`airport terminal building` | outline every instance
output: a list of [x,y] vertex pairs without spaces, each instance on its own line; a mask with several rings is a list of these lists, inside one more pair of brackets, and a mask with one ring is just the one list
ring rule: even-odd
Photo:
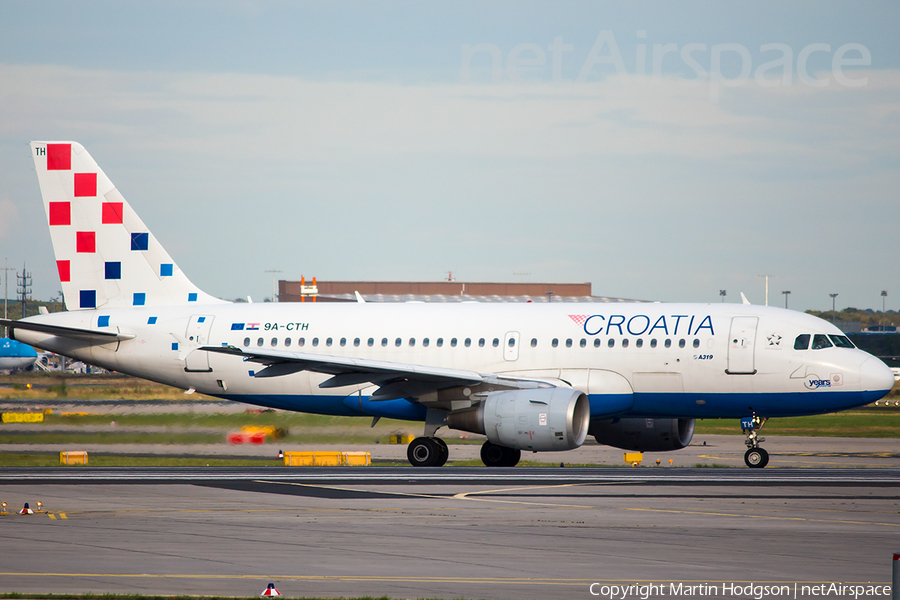
[[368,302],[546,302],[634,302],[635,300],[592,295],[592,283],[472,282],[456,281],[452,280],[425,282],[403,281],[314,281],[312,286],[305,281],[280,280],[278,284],[279,302],[317,301],[322,302],[356,302],[358,293]]

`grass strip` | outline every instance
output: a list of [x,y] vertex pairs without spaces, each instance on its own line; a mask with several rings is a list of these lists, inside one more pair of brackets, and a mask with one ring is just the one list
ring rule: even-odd
[[[0,599],[47,600],[225,600],[248,599],[258,600],[259,596],[223,596],[159,595],[115,594],[34,594],[12,593],[0,593]],[[340,600],[401,600],[391,598],[387,596],[374,597],[370,596],[360,597],[341,597]],[[312,597],[305,596],[301,597],[281,596],[287,600],[335,600],[334,598]],[[424,600],[438,600],[436,599],[420,599]]]

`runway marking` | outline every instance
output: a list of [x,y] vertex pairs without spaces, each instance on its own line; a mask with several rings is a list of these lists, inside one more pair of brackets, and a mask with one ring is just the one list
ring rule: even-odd
[[453,498],[486,502],[508,502],[520,504],[538,504],[548,506],[589,509],[594,507],[579,505],[571,505],[561,504],[539,503],[519,501],[515,502],[513,501],[482,498],[471,498],[468,496],[483,494],[490,494],[508,492],[515,492],[528,490],[547,489],[574,487],[581,487],[599,485],[622,485],[624,482],[604,482],[595,484],[581,483],[562,484],[545,486],[531,486],[495,489],[460,493],[453,496]]
[[[293,482],[254,480],[258,483],[288,485],[321,489],[353,492],[358,493],[369,493],[422,498],[448,500],[447,496],[441,495],[388,491],[371,490]],[[455,499],[476,501],[539,506],[547,506],[569,508],[591,508],[587,506],[530,502],[521,501],[477,498],[468,498],[466,493],[451,496]],[[539,489],[543,487],[567,487],[581,484],[565,484],[553,486],[534,486],[527,488],[510,488],[503,490],[487,490],[479,492],[468,492],[472,494],[479,493],[488,493],[521,489]]]
[[654,512],[681,514],[688,514],[712,516],[719,516],[737,518],[751,518],[777,520],[786,520],[825,523],[832,523],[881,526],[896,527],[900,527],[899,523],[888,523],[844,520],[818,519],[814,519],[799,517],[791,517],[747,514],[738,514],[697,511],[675,510],[631,507],[627,507],[623,510]]

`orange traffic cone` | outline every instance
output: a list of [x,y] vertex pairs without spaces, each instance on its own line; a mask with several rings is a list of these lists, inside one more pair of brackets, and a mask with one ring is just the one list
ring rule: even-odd
[[261,596],[281,596],[281,593],[275,588],[274,583],[269,583],[267,587],[261,594]]

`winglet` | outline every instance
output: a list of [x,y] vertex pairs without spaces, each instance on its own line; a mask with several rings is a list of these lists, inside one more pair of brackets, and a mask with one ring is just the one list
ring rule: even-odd
[[745,305],[749,305],[751,304],[750,302],[746,297],[742,291],[740,294],[742,299],[742,303]]
[[366,302],[361,294],[357,291],[355,291],[355,296],[358,303],[364,303]]

